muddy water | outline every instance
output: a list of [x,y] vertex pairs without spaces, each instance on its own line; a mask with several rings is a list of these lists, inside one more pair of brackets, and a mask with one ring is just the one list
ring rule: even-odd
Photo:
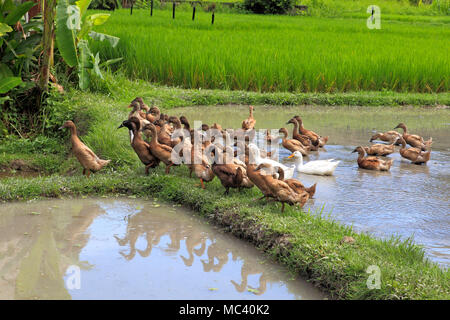
[[21,171],[7,170],[3,170],[1,171],[0,172],[0,179],[5,178],[13,177],[28,178],[38,177],[38,176],[42,175],[41,173],[34,171]]
[[[256,106],[254,114],[256,121],[256,129],[277,129],[284,126],[292,133],[292,126],[285,123],[294,115],[302,116],[305,127],[330,138],[325,150],[311,153],[304,161],[333,158],[342,161],[331,178],[300,174],[296,177],[306,185],[318,183],[315,199],[310,200],[305,207],[313,212],[321,211],[335,219],[355,227],[355,230],[369,232],[379,237],[401,236],[402,238],[413,237],[414,242],[423,246],[428,257],[446,267],[450,265],[450,109],[366,107],[272,107]],[[402,158],[398,152],[391,155],[394,160],[394,164],[389,173],[382,173],[359,169],[356,162],[357,155],[350,152],[358,145],[368,146],[371,135],[376,131],[392,130],[400,121],[406,123],[410,132],[433,138],[433,149],[431,159],[427,165],[414,165]],[[205,107],[205,112],[200,112],[196,109],[186,108],[174,110],[175,114],[187,116],[190,121],[199,120],[209,124],[217,121],[225,128],[238,128],[248,115],[248,108],[236,106],[220,107]],[[282,161],[289,165],[295,164],[285,158],[291,153],[280,146],[279,154]],[[262,140],[261,134],[257,139]]]
[[267,259],[251,245],[206,224],[181,207],[128,198],[108,199],[95,199],[57,200],[22,203],[9,203],[0,205],[0,299],[324,299],[323,294],[306,282],[292,276],[283,268]]

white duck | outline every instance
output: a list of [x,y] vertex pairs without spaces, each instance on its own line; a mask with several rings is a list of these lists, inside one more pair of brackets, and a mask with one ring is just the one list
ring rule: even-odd
[[333,175],[334,171],[340,162],[341,161],[332,162],[335,160],[333,159],[321,160],[311,161],[303,165],[303,157],[301,153],[296,151],[287,158],[295,158],[295,169],[300,172],[307,174],[316,175]]
[[262,163],[267,163],[273,166],[274,167],[279,167],[283,169],[284,173],[284,177],[285,179],[289,179],[293,177],[295,168],[286,166],[281,163],[276,161],[269,158],[261,158],[259,149],[255,144],[251,143],[248,145],[249,149],[249,153],[250,159],[254,160],[256,165],[258,165]]

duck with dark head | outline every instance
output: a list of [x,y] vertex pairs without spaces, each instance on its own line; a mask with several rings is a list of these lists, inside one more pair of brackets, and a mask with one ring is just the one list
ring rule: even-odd
[[152,154],[150,144],[143,140],[141,136],[139,131],[140,121],[135,116],[130,119],[122,122],[118,129],[125,127],[129,129],[132,133],[133,138],[131,142],[131,145],[135,152],[138,156],[141,161],[145,166],[145,174],[149,174],[149,168],[156,168],[159,164],[160,160]]

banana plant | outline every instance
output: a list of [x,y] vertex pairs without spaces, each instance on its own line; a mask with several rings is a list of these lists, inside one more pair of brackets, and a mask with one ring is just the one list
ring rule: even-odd
[[100,70],[101,67],[107,65],[120,61],[122,58],[108,60],[101,64],[98,52],[95,55],[90,51],[88,39],[90,38],[94,40],[105,41],[109,42],[113,48],[119,43],[119,38],[109,35],[93,31],[94,26],[102,25],[107,21],[110,15],[105,13],[87,14],[87,10],[92,0],[82,0],[76,1],[74,5],[68,0],[58,0],[56,11],[56,40],[59,51],[64,60],[68,66],[78,68],[79,85],[82,90],[88,89],[92,73],[103,79],[103,76]]
[[[13,72],[7,63],[21,58],[21,52],[16,52],[22,48],[21,44],[14,40],[14,36],[11,36],[13,31],[13,26],[17,24],[27,11],[28,12],[36,3],[30,1],[17,5],[11,0],[0,0],[0,94],[5,94],[22,83],[22,78],[20,76],[15,76]],[[0,103],[2,103],[8,99],[8,97],[0,97]]]

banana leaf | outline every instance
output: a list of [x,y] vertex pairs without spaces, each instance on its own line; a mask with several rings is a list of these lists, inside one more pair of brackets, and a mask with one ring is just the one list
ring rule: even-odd
[[0,79],[0,94],[2,94],[6,93],[15,87],[16,87],[22,83],[22,81],[20,77],[5,77]]
[[76,31],[74,27],[70,22],[73,17],[69,15],[69,0],[59,0],[56,9],[56,42],[60,53],[66,63],[71,67],[72,67],[78,64],[78,60],[76,46]]
[[79,53],[80,57],[78,65],[78,69],[79,85],[80,89],[85,90],[89,88],[90,82],[90,71],[93,67],[92,58],[92,54],[89,48],[87,40],[80,40],[78,45]]
[[92,0],[78,0],[80,1],[76,1],[75,3],[78,7],[80,10],[81,19],[82,18],[83,18]]
[[80,31],[79,31],[77,36],[78,40],[83,39],[89,34],[94,26],[96,26],[104,24],[108,19],[110,15],[108,14],[93,14],[88,16],[83,20],[83,24]]
[[0,21],[0,36],[2,36],[9,32],[13,31],[13,29],[8,25],[4,23],[1,23]]
[[13,25],[17,23],[22,17],[23,15],[36,5],[36,3],[29,1],[21,4],[11,11],[6,17],[4,21],[5,23],[9,25]]

